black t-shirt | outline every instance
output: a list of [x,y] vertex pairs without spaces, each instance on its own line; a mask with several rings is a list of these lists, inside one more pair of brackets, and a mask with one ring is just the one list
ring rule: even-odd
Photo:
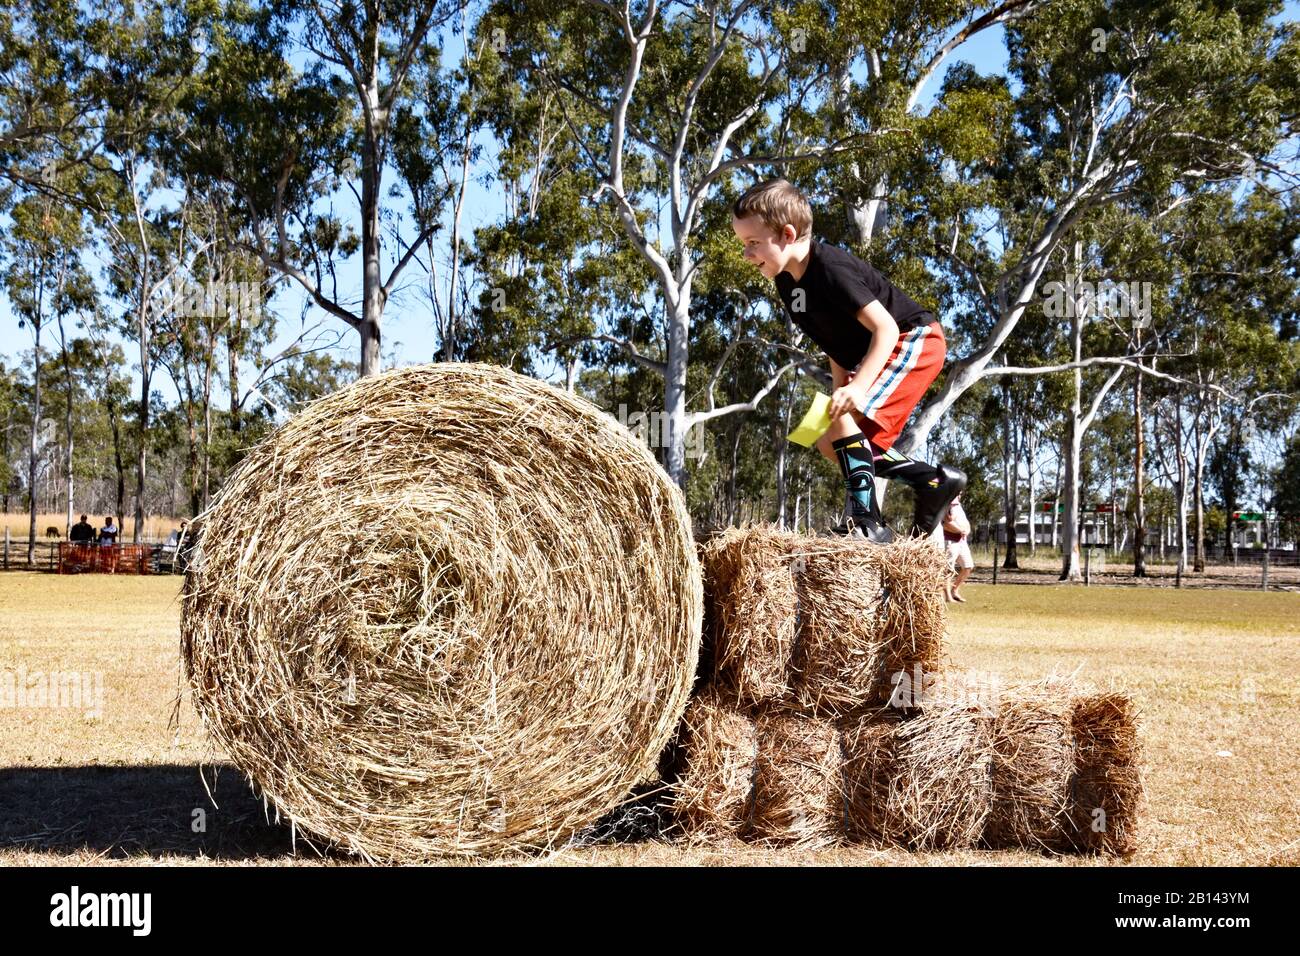
[[[813,239],[810,244],[810,259],[801,280],[796,282],[790,273],[784,271],[775,276],[776,287],[793,321],[802,329],[840,366],[851,372],[862,361],[870,347],[872,335],[858,320],[857,313],[865,305],[878,299],[893,317],[901,333],[935,322],[935,316],[901,291],[876,269],[844,249]],[[798,290],[803,290],[802,303],[794,301]]]

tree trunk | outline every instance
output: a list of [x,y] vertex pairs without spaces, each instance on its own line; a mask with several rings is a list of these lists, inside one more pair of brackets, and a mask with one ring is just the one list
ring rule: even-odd
[[1074,413],[1067,422],[1067,433],[1068,451],[1062,495],[1061,532],[1062,568],[1060,580],[1077,581],[1082,579],[1079,545],[1079,494],[1080,486],[1078,470],[1081,450],[1081,439],[1078,416],[1077,391],[1073,409]]
[[[1142,383],[1143,375],[1139,368],[1134,377],[1134,505],[1134,532],[1133,547],[1134,577],[1146,577],[1145,556],[1145,542],[1146,524],[1144,490],[1144,428],[1142,408]],[[1140,328],[1137,343],[1140,352]],[[1141,358],[1136,359],[1141,366]]]
[[[6,402],[6,421],[3,440],[3,455],[6,462],[10,460],[11,440],[11,432],[13,424],[13,402]],[[11,493],[10,488],[11,482],[6,480],[3,490],[3,514],[9,514]]]
[[123,454],[120,417],[118,405],[111,395],[106,402],[109,413],[110,425],[113,439],[114,459],[116,478],[116,505],[115,516],[119,521],[123,520],[125,493],[125,464]]
[[1194,463],[1193,479],[1194,489],[1194,549],[1193,570],[1199,573],[1203,573],[1205,569],[1204,524],[1204,503],[1203,480],[1204,456],[1200,452],[1200,447],[1198,442],[1196,459]]
[[1180,396],[1174,403],[1173,435],[1177,468],[1177,491],[1176,495],[1177,509],[1177,537],[1178,553],[1177,566],[1180,572],[1186,573],[1188,562],[1187,519],[1187,503],[1189,487],[1188,462],[1182,431],[1182,404]]
[[132,541],[137,544],[141,541],[144,527],[146,500],[147,459],[147,447],[150,423],[150,402],[151,368],[149,351],[150,343],[150,333],[148,315],[150,305],[143,290],[148,288],[149,271],[147,263],[143,271],[138,312],[138,327],[140,354],[141,386],[139,408],[139,439],[137,451],[137,493]]
[[75,392],[62,314],[58,314],[62,363],[64,371],[67,395],[66,400],[65,419],[66,441],[65,467],[66,491],[66,519],[65,538],[70,539],[70,533],[73,522],[75,483],[73,468],[74,438],[73,429],[73,407]]
[[1108,551],[1112,554],[1118,555],[1118,532],[1117,519],[1118,515],[1114,473],[1112,472],[1110,503],[1111,510],[1109,517],[1109,534]]
[[1015,429],[1012,418],[1012,402],[1010,382],[1003,380],[1004,404],[1003,425],[1003,472],[1004,512],[1006,520],[1007,535],[1006,550],[1003,565],[1005,569],[1018,569],[1017,532],[1018,525],[1017,492],[1018,452]]
[[787,527],[787,477],[788,443],[785,437],[790,431],[793,405],[798,392],[800,372],[797,369],[785,404],[784,415],[784,426],[780,433],[775,436],[778,449],[776,467],[776,498],[778,527],[785,531]]
[[[462,212],[467,186],[473,131],[471,123],[471,115],[466,113],[465,137],[462,147],[462,170],[453,215],[451,242],[451,271],[446,314],[446,327],[444,335],[444,360],[449,362],[454,361],[457,330],[457,291],[460,269],[460,239]],[[534,183],[542,181],[541,171],[538,170]]]
[[1028,545],[1031,558],[1036,553],[1037,521],[1037,486],[1035,466],[1039,443],[1038,434],[1032,423],[1026,423],[1025,437],[1028,492],[1029,540]]
[[[359,376],[364,377],[378,374],[381,367],[381,346],[380,323],[384,305],[384,294],[381,275],[381,227],[379,217],[379,207],[382,171],[378,166],[376,132],[368,120],[362,175],[362,228],[361,247],[363,258],[363,312],[358,327],[361,349]],[[369,102],[365,104],[366,117],[372,117],[378,106],[378,87],[373,75],[366,93]]]
[[381,344],[379,323],[365,320],[358,326],[361,338],[361,354],[360,373],[361,377],[378,374],[381,366],[380,348]]
[[[666,457],[665,470],[678,486],[685,492],[687,477],[685,463],[686,389],[688,366],[690,320],[689,315],[690,290],[689,285],[678,285],[677,294],[669,303],[668,353],[665,380]],[[685,250],[679,246],[679,255],[685,255]]]
[[226,335],[228,378],[229,386],[230,420],[229,425],[232,435],[238,436],[241,429],[241,413],[238,359],[242,351],[240,316],[231,316]]
[[198,425],[192,410],[188,408],[186,412],[187,430],[187,443],[186,476],[190,513],[195,515],[201,510],[199,465],[199,444]]
[[[1076,366],[1071,372],[1071,401],[1067,423],[1067,437],[1068,447],[1065,472],[1062,541],[1062,566],[1060,580],[1077,581],[1082,579],[1079,548],[1080,542],[1079,503],[1082,427],[1082,370]],[[1072,362],[1081,362],[1083,318],[1081,303],[1076,300],[1071,312]],[[1075,241],[1073,251],[1073,262],[1075,266],[1075,275],[1079,277],[1082,258],[1082,243]]]
[[741,427],[735,427],[733,431],[732,454],[730,464],[727,493],[728,509],[728,526],[737,524],[738,504],[737,483],[738,457],[739,447],[741,443],[742,431]]
[[[41,348],[40,344],[41,322],[39,315],[33,323],[34,334],[33,412],[29,440],[28,496],[29,500],[29,534],[27,559],[29,567],[35,567],[38,498],[37,479],[38,436],[41,420]],[[37,304],[38,314],[42,306],[42,293],[38,292]]]
[[203,432],[202,455],[202,507],[205,511],[210,501],[210,473],[211,455],[212,419],[211,391],[214,372],[214,361],[216,342],[214,337],[205,365],[205,375],[203,391]]
[[146,449],[149,421],[147,384],[150,377],[145,373],[143,380],[146,384],[141,387],[145,397],[142,399],[140,412],[141,418],[139,440],[137,451],[137,490],[134,514],[133,543],[139,543],[143,532],[145,513],[145,486],[147,474]]
[[1051,545],[1054,550],[1058,547],[1059,519],[1062,504],[1063,463],[1065,459],[1067,440],[1063,439],[1056,464],[1054,478],[1054,490],[1055,494],[1052,505],[1051,520]]

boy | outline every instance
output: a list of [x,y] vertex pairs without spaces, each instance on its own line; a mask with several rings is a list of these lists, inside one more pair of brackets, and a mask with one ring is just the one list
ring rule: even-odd
[[812,208],[797,188],[782,178],[752,186],[733,205],[732,228],[744,246],[744,257],[774,282],[791,317],[828,355],[832,378],[831,427],[817,444],[820,452],[839,465],[847,487],[846,518],[834,531],[864,537],[875,543],[888,543],[894,536],[882,519],[875,493],[875,478],[903,480],[917,492],[911,533],[930,536],[967,480],[963,472],[953,467],[915,461],[892,448],[912,410],[941,370],[946,352],[945,338],[935,316],[897,289],[873,267],[844,250],[811,239]]

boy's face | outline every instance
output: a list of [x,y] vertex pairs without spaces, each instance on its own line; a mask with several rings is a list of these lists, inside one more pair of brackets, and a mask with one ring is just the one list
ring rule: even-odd
[[751,215],[741,219],[732,217],[732,229],[745,248],[743,252],[745,260],[756,266],[765,277],[773,278],[784,270],[792,255],[791,243],[795,240],[795,228],[791,225],[784,226],[781,234],[776,233],[758,215]]

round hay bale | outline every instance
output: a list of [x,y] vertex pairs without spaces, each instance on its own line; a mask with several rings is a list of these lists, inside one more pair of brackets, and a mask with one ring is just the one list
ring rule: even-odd
[[636,783],[649,779],[686,706],[699,648],[703,592],[683,497],[640,442],[596,406],[541,382],[487,364],[412,366],[361,380],[307,407],[241,461],[212,507],[197,519],[202,534],[184,584],[181,653],[197,711],[230,758],[296,826],[370,859],[409,859],[554,847],[616,806]]
[[747,826],[757,747],[756,725],[749,716],[725,704],[715,692],[708,690],[691,700],[686,710],[681,731],[681,771],[673,786],[675,814],[683,830],[694,839],[704,841],[738,837]]
[[841,786],[842,755],[836,726],[831,722],[796,714],[768,713],[758,719],[758,752],[755,766],[752,823],[745,836],[759,842],[810,847],[828,846],[839,842],[843,824],[843,806]]

